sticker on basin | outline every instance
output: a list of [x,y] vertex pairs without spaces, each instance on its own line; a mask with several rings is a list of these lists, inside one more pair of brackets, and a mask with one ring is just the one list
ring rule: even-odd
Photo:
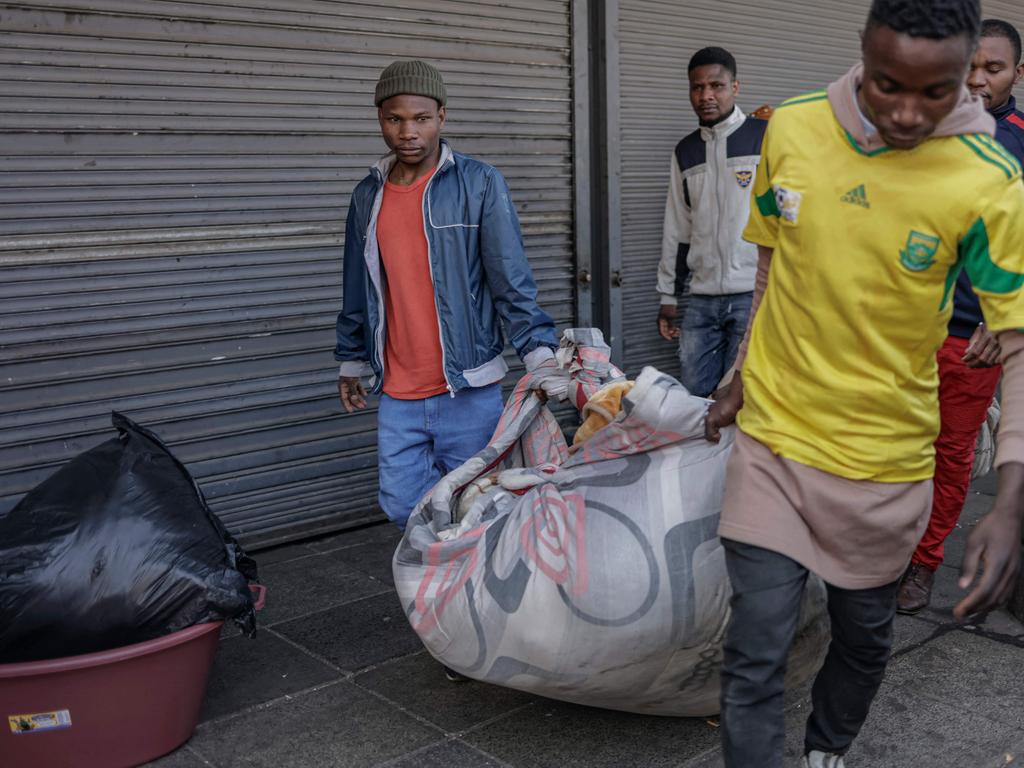
[[42,732],[71,727],[72,724],[69,709],[49,712],[9,716],[8,720],[12,733],[17,734]]

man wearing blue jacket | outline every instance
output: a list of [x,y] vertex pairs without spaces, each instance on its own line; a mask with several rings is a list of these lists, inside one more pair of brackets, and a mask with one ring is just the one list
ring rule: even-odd
[[[958,522],[969,486],[978,431],[983,423],[999,382],[1001,371],[998,361],[1001,349],[994,336],[986,330],[979,302],[965,270],[959,276],[955,289],[953,315],[949,325],[949,336],[938,352],[939,390],[941,429],[935,444],[936,462],[933,503],[928,526],[902,579],[897,599],[898,612],[915,615],[929,605],[935,573],[944,559],[944,542]],[[996,120],[996,139],[1020,162],[1024,163],[1024,115],[1017,110],[1012,90],[1024,75],[1020,35],[1012,25],[1003,20],[988,19],[982,22],[979,43],[973,57],[967,84],[974,95],[980,98]]]
[[341,361],[338,386],[341,403],[348,413],[366,406],[366,391],[360,377],[370,376],[370,390],[381,394],[378,413],[379,502],[387,517],[403,530],[415,505],[439,479],[487,445],[503,410],[500,384],[508,369],[502,355],[505,335],[548,396],[564,399],[567,380],[555,364],[556,333],[552,320],[537,304],[537,289],[525,255],[518,220],[505,180],[494,167],[455,152],[441,136],[445,121],[446,88],[436,68],[421,61],[395,61],[382,72],[374,95],[383,138],[391,153],[376,164],[353,192],[346,225],[342,309],[337,318],[336,360]]

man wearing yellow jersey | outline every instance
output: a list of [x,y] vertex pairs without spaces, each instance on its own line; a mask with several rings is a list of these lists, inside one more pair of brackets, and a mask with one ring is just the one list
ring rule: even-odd
[[863,62],[826,90],[792,99],[776,111],[767,129],[745,238],[759,246],[759,270],[750,328],[738,360],[739,373],[725,396],[708,410],[708,439],[739,415],[720,527],[734,593],[722,673],[722,735],[726,765],[732,768],[780,768],[783,757],[783,675],[809,570],[827,583],[833,642],[815,682],[805,737],[805,766],[842,768],[844,755],[868,714],[889,658],[897,584],[929,519],[938,418],[936,353],[945,338],[958,273],[966,269],[988,322],[1003,348],[1005,410],[997,460],[1001,478],[995,506],[969,537],[960,586],[968,588],[983,565],[976,586],[956,608],[958,617],[992,608],[1007,597],[1019,569],[1024,490],[1024,283],[1024,188],[1018,163],[993,139],[994,121],[963,85],[981,24],[978,0],[873,0],[862,43]]

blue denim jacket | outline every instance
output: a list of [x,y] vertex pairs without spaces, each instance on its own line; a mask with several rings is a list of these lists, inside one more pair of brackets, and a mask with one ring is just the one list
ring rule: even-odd
[[[558,342],[552,319],[537,305],[537,288],[524,252],[518,219],[504,178],[494,167],[452,151],[447,142],[442,140],[441,160],[424,192],[423,217],[438,318],[446,383],[451,394],[466,387],[479,387],[501,380],[508,369],[502,355],[504,344],[502,324],[513,347],[529,368],[552,356]],[[341,376],[373,375],[372,391],[381,392],[386,328],[383,297],[384,286],[376,230],[386,177],[395,161],[394,155],[381,159],[353,192],[347,221],[344,254],[343,308],[337,317],[335,359],[342,361]]]

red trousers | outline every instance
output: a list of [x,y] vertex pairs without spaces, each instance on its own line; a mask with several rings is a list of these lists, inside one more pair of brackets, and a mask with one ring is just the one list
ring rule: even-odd
[[969,339],[949,336],[938,352],[940,432],[935,444],[936,456],[933,505],[928,526],[911,560],[935,571],[943,560],[945,540],[955,527],[963,507],[969,485],[978,432],[984,422],[1001,374],[1001,366],[973,369],[967,367],[962,361]]

